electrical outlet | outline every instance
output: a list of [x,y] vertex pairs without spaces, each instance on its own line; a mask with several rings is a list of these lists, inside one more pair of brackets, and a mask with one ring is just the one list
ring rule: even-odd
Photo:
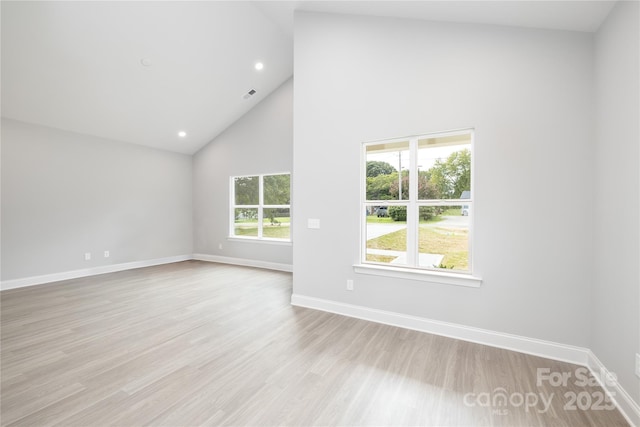
[[111,253],[107,250],[108,251],[104,251],[104,258],[109,258],[110,254]]
[[354,284],[353,280],[347,280],[346,290],[347,289],[349,291],[353,291],[354,289]]
[[640,354],[637,353],[635,359],[636,363],[635,364],[635,372],[636,376],[640,377]]
[[222,242],[221,244],[220,242],[218,247],[220,251],[221,249],[222,251],[223,247]]
[[91,260],[91,253],[87,252],[84,255],[85,260],[87,261]]

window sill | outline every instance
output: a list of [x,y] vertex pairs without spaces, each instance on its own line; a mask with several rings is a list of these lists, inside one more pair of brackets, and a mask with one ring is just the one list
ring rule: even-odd
[[260,239],[252,237],[248,237],[228,236],[226,240],[238,242],[253,243],[266,244],[286,246],[292,246],[292,242],[290,240],[272,239],[264,238]]
[[443,284],[479,288],[482,282],[481,278],[465,274],[443,272],[431,271],[417,269],[393,267],[377,265],[363,264],[357,264],[353,266],[355,273],[365,274],[422,281],[439,284]]

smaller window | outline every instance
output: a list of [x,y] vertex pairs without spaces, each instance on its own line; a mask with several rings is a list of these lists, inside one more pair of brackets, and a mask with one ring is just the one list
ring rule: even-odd
[[231,193],[230,226],[230,237],[263,240],[290,241],[291,237],[290,173],[231,177],[230,189]]

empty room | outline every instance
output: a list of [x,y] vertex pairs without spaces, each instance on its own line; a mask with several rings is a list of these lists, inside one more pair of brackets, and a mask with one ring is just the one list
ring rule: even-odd
[[0,426],[640,426],[640,2],[633,1],[1,1],[1,81]]

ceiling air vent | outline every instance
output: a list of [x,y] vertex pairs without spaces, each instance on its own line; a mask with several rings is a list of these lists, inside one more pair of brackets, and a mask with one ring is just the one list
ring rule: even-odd
[[243,97],[244,100],[248,99],[254,95],[255,95],[256,91],[255,89],[250,89]]

